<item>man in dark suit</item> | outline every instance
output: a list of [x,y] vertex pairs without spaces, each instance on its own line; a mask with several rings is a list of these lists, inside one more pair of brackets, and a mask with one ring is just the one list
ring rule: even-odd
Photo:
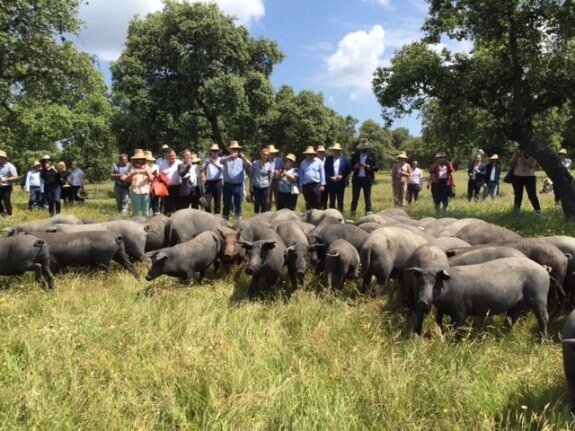
[[329,196],[329,208],[336,208],[336,199],[337,201],[337,209],[343,213],[344,201],[344,194],[348,175],[351,171],[351,166],[349,160],[344,156],[342,156],[342,149],[340,143],[335,143],[329,149],[333,154],[326,157],[324,166],[326,181],[326,185]]
[[485,190],[484,197],[490,196],[494,199],[499,193],[499,182],[501,170],[501,166],[499,164],[499,159],[497,154],[494,154],[489,158],[490,162],[485,168],[486,172],[485,178],[487,186]]
[[352,198],[351,209],[352,215],[355,215],[359,199],[360,190],[363,190],[365,203],[365,208],[366,214],[372,214],[371,192],[371,188],[375,180],[375,173],[379,169],[375,154],[369,148],[368,139],[362,138],[358,144],[357,149],[352,156],[351,165],[353,169],[352,182]]

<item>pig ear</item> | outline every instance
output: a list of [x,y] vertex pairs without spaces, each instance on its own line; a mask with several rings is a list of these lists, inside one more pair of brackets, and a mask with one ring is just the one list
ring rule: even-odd
[[448,271],[444,269],[444,270],[439,271],[437,275],[444,280],[449,280],[451,276],[449,272]]
[[169,258],[168,257],[168,255],[164,252],[159,252],[155,255],[154,260],[156,262]]
[[248,241],[238,241],[241,247],[247,250],[251,250],[253,247],[253,243]]
[[565,255],[567,258],[568,259],[573,259],[573,255],[570,253],[565,253]]
[[409,267],[411,268],[406,268],[406,272],[407,271],[413,275],[415,277],[420,277],[422,276],[422,272],[420,268],[416,267]]
[[271,249],[275,248],[277,244],[276,243],[275,241],[267,241],[263,243],[262,246],[265,249]]

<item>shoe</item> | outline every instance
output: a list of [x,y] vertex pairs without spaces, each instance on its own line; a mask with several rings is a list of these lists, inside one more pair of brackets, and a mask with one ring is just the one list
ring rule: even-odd
[[162,214],[159,212],[155,212],[154,214],[155,216],[159,216]]
[[373,212],[371,211],[367,211],[366,213],[366,217],[367,216],[373,215]]
[[542,216],[542,214],[541,210],[536,210],[535,213],[537,216]]

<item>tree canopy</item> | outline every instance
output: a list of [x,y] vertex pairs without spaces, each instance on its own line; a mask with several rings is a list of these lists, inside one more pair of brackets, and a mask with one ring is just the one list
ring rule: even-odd
[[[567,171],[561,168],[549,135],[541,132],[544,124],[559,110],[568,109],[573,100],[575,76],[572,72],[575,66],[575,8],[570,1],[548,0],[487,0],[479,2],[470,0],[430,0],[429,16],[424,25],[425,36],[423,40],[404,46],[393,58],[389,67],[380,67],[375,71],[373,83],[374,92],[383,108],[383,117],[388,122],[397,117],[423,109],[432,114],[436,133],[442,130],[441,136],[450,138],[443,145],[457,147],[464,145],[469,136],[467,132],[480,122],[497,142],[493,149],[505,146],[507,140],[513,140],[534,156],[563,193],[571,193],[572,178]],[[473,43],[473,50],[468,53],[452,53],[445,49],[438,51],[437,47],[443,37]],[[575,207],[565,212],[575,217]]]
[[110,105],[107,96],[107,86],[92,57],[77,50],[71,41],[67,40],[67,35],[76,33],[80,25],[77,16],[80,0],[37,0],[31,1],[13,0],[0,3],[0,133],[2,137],[1,146],[11,154],[13,160],[22,169],[28,168],[32,160],[47,152],[55,153],[63,146],[65,154],[74,155],[87,170],[91,179],[98,180],[103,178],[103,164],[109,171],[109,161],[114,150],[109,131]]
[[284,58],[276,43],[265,38],[253,39],[245,27],[236,25],[233,18],[225,15],[213,4],[166,1],[163,10],[149,15],[143,19],[136,18],[130,23],[125,49],[112,67],[114,101],[119,110],[114,127],[124,149],[145,146],[156,149],[165,143],[179,149],[204,141],[214,141],[222,145],[229,139],[253,140],[260,121],[274,101],[274,90],[269,80],[274,65]]

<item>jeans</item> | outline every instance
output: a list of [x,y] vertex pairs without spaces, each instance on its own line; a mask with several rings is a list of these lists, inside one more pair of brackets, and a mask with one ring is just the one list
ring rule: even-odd
[[417,202],[418,200],[418,196],[420,189],[420,185],[418,184],[408,184],[407,189],[407,201],[410,205],[412,202]]
[[48,209],[51,216],[55,213],[60,215],[61,209],[61,188],[62,187],[58,186],[51,189],[44,191],[44,198],[48,206]]
[[448,208],[449,191],[449,187],[447,183],[448,179],[439,179],[439,183],[435,183],[434,192],[434,202],[436,211],[440,210],[440,205],[442,204],[444,210]]
[[242,207],[244,188],[243,183],[236,184],[230,183],[223,183],[223,217],[228,221],[230,216],[232,203],[233,203],[235,213],[236,217],[241,217],[242,213]]
[[30,186],[29,194],[28,209],[31,210],[35,208],[41,208],[43,204],[43,194],[40,186]]
[[484,198],[488,197],[486,196],[491,196],[491,198],[495,198],[498,194],[499,189],[499,185],[498,183],[493,181],[488,181],[487,184],[484,194]]

